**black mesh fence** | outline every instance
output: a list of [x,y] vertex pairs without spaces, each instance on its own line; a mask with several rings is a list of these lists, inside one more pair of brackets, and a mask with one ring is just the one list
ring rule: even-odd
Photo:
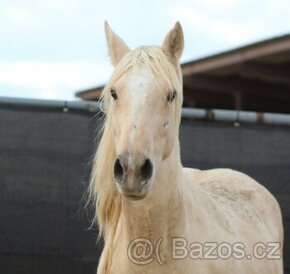
[[[63,112],[55,109],[46,108],[5,106],[0,108],[0,274],[7,274],[57,274],[64,273],[77,274],[84,273],[88,274],[96,272],[96,266],[101,247],[96,245],[97,233],[96,228],[90,230],[91,210],[85,208],[85,196],[90,170],[90,165],[95,149],[95,138],[100,127],[100,117],[84,111]],[[285,259],[286,273],[290,273],[289,247],[290,213],[290,128],[258,125],[243,125],[239,128],[234,128],[231,124],[211,123],[195,123],[183,120],[181,128],[181,139],[182,157],[184,165],[197,168],[230,167],[247,173],[263,184],[276,196],[282,208],[285,230]]]

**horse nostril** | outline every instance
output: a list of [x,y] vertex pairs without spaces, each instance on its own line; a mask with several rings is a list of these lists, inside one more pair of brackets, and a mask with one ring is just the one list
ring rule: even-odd
[[142,178],[146,181],[148,181],[152,176],[153,170],[153,166],[150,160],[148,159],[146,159],[142,167],[141,168],[140,173]]
[[123,178],[123,173],[124,175],[122,164],[121,166],[120,160],[121,159],[117,158],[114,165],[114,174],[115,178],[118,182],[122,182]]

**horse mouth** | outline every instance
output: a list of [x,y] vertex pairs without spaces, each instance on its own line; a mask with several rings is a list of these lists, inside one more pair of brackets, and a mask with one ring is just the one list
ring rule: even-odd
[[123,194],[127,199],[135,201],[141,200],[145,198],[147,194],[140,195],[128,194]]

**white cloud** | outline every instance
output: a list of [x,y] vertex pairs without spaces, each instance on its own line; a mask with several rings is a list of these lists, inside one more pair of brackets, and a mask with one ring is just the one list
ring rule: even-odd
[[195,0],[195,3],[201,6],[202,7],[209,9],[216,9],[225,10],[231,9],[236,6],[236,4],[239,2],[236,0],[200,0]]
[[5,9],[4,10],[4,15],[10,23],[22,23],[27,21],[30,20],[31,16],[31,13],[26,9],[22,7],[15,7],[11,6],[13,7],[8,7]]
[[217,16],[211,16],[203,11],[202,10],[185,7],[177,6],[170,8],[170,15],[176,20],[181,17],[183,22],[190,25],[192,29],[192,27],[202,30],[206,35],[212,39],[221,39],[225,42],[243,42],[249,40],[258,35],[259,31],[259,27],[253,22],[229,22],[225,19],[221,18]]
[[[2,62],[0,69],[0,85],[5,86],[7,90],[11,90],[15,91],[18,87],[20,91],[24,86],[26,90],[30,89],[32,94],[37,98],[44,98],[49,99],[53,98],[66,99],[72,99],[74,92],[82,89],[86,87],[90,87],[95,86],[104,82],[104,79],[108,79],[112,69],[109,63],[105,64],[101,64],[69,62]],[[17,96],[10,92],[9,96]]]
[[62,11],[67,12],[77,7],[80,7],[82,4],[83,3],[77,0],[34,0],[34,3],[38,6],[46,10],[53,10],[54,12],[58,11]]

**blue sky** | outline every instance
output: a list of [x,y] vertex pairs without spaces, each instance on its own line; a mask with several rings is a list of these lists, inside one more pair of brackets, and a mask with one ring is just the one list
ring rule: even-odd
[[161,44],[165,35],[177,20],[181,22],[185,36],[185,50],[181,61],[188,61],[261,40],[290,33],[290,0],[284,0],[159,0],[145,0],[141,1],[125,0],[120,1],[112,0],[101,1],[91,0],[27,0],[23,1],[9,0],[0,0],[0,96],[8,96],[53,99],[73,99],[76,91],[97,86],[106,82],[112,71],[108,56],[103,28],[104,23],[107,19],[112,27],[127,43],[132,48],[145,44]]

